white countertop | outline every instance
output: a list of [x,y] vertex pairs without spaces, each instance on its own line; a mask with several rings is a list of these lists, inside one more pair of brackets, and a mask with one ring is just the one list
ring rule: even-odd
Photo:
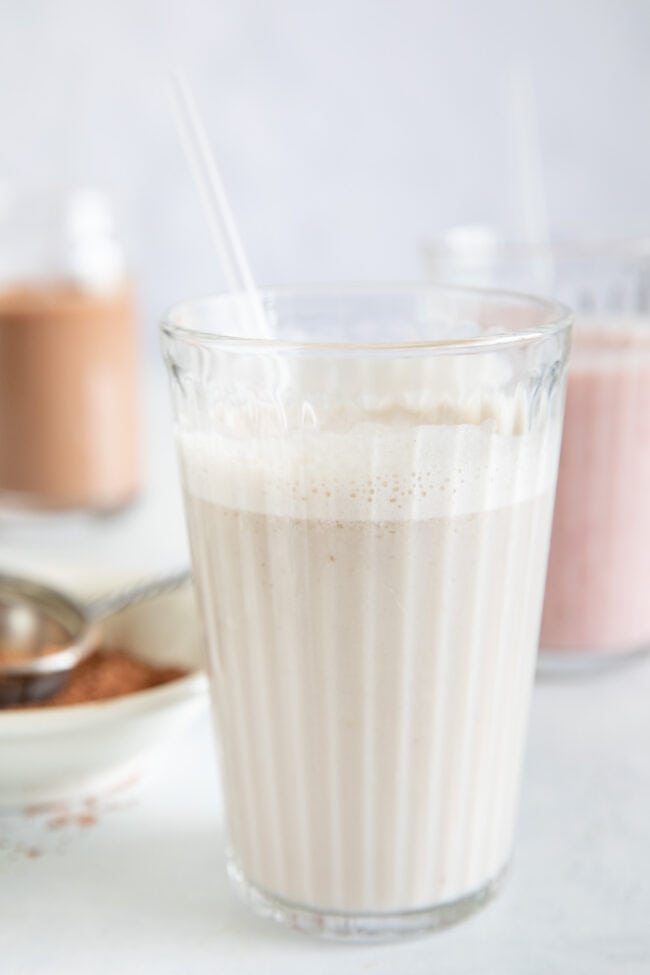
[[[488,908],[460,926],[423,939],[387,946],[345,946],[314,941],[251,917],[230,892],[222,861],[221,807],[207,713],[166,758],[164,769],[138,791],[121,792],[93,806],[0,818],[0,972],[4,975],[191,975],[378,973],[466,975],[559,975],[648,974],[650,970],[650,657],[593,678],[538,683],[535,692],[515,861],[506,889]],[[150,389],[148,491],[141,505],[111,521],[42,522],[40,527],[0,524],[0,563],[20,567],[44,566],[43,574],[56,575],[57,558],[93,559],[111,571],[126,562],[129,574],[167,569],[186,558],[182,515],[169,434],[154,418],[167,414],[166,396],[155,383]]]

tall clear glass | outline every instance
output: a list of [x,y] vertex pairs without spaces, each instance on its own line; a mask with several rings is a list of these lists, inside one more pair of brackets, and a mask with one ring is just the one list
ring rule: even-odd
[[563,306],[517,295],[422,287],[384,287],[270,292],[262,294],[274,340],[247,339],[245,300],[226,296],[176,306],[163,326],[163,345],[171,382],[196,586],[207,642],[229,838],[228,872],[255,910],[306,931],[347,938],[385,938],[453,923],[479,907],[497,890],[510,859],[530,690],[534,670],[561,430],[570,318]]
[[435,278],[498,287],[540,288],[570,303],[577,315],[569,370],[565,419],[541,638],[541,663],[544,670],[593,669],[650,648],[650,239],[618,242],[583,242],[533,246],[485,240],[482,246],[433,245],[428,252],[428,270]]

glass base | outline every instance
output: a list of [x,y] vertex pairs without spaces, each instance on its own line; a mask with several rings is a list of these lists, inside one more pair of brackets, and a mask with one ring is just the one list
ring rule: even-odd
[[394,941],[405,938],[425,935],[459,923],[481,909],[497,895],[504,884],[508,869],[508,865],[493,879],[481,888],[453,901],[440,904],[434,907],[395,913],[381,913],[359,914],[318,910],[302,907],[283,900],[262,890],[250,881],[234,859],[227,858],[227,872],[239,897],[259,916],[270,919],[294,930],[328,939],[362,942]]
[[550,649],[540,648],[537,664],[536,674],[539,679],[568,679],[600,674],[619,669],[636,661],[650,654],[650,641],[643,644],[628,648],[605,650],[579,649]]

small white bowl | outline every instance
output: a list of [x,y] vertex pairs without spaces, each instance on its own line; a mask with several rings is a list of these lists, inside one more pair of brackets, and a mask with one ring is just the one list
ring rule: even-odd
[[152,598],[121,611],[101,626],[103,645],[120,648],[155,664],[180,666],[190,671],[186,676],[158,687],[99,702],[38,709],[0,710],[0,808],[7,810],[97,795],[136,780],[161,758],[171,738],[204,709],[207,701],[207,681],[203,668],[203,655],[192,587],[188,584],[172,592]]

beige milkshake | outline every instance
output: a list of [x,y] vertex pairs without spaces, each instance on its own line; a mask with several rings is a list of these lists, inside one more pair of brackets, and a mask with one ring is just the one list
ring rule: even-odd
[[290,294],[287,319],[304,316],[311,336],[319,314],[329,329],[404,335],[409,321],[443,339],[435,344],[382,345],[259,343],[207,335],[208,313],[219,323],[220,301],[181,307],[166,335],[195,581],[207,643],[228,825],[230,873],[242,893],[261,912],[306,930],[344,937],[387,937],[451,923],[477,908],[496,888],[510,857],[530,691],[538,636],[560,434],[567,335],[562,321],[549,335],[536,327],[550,312],[545,302],[432,290],[362,296],[324,294],[314,305]]
[[209,631],[230,828],[236,862],[251,883],[286,901],[325,910],[381,912],[406,911],[455,900],[494,881],[506,865],[510,852],[530,683],[538,631],[552,501],[554,456],[539,462],[546,438],[516,430],[520,422],[507,403],[489,402],[471,418],[442,405],[425,415],[385,409],[381,425],[340,433],[319,432],[288,443],[246,442],[243,446],[197,439],[182,442],[197,585]]

